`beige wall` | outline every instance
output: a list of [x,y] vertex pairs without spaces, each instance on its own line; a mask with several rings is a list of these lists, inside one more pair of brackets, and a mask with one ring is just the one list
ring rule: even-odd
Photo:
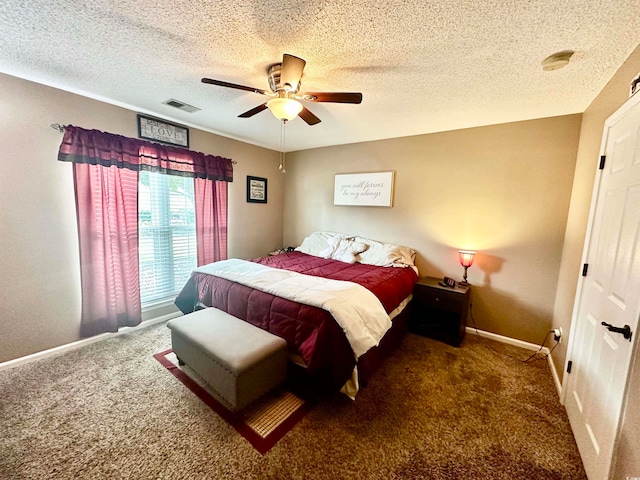
[[[49,127],[51,123],[71,124],[137,138],[136,112],[5,75],[0,75],[0,139],[3,146],[0,161],[0,269],[0,362],[78,340],[80,301],[79,265],[74,196],[71,165],[56,160],[58,147],[63,135]],[[276,152],[190,128],[191,149],[235,159],[234,181],[229,187],[229,256],[250,257],[262,255],[282,244],[282,208],[284,193],[284,179],[277,169],[278,156]],[[268,204],[246,204],[246,175],[268,177]]]
[[[421,274],[439,277],[445,275],[461,279],[462,269],[458,263],[457,250],[463,248],[478,250],[476,262],[469,270],[469,279],[473,286],[473,315],[480,329],[538,344],[550,328],[579,136],[581,115],[573,115],[545,119],[296,152],[289,155],[285,202],[284,239],[286,244],[298,245],[308,233],[317,230],[338,231],[409,246],[418,251],[417,264]],[[395,199],[393,208],[333,206],[334,173],[395,170]]]

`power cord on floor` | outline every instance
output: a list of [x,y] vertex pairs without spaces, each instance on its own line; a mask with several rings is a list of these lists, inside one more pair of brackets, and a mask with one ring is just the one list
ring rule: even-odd
[[[560,342],[557,339],[554,346],[550,349],[548,353],[541,353],[550,334],[552,334],[555,332],[551,329],[545,336],[541,344],[539,349],[527,358],[523,360],[514,356],[504,352],[500,352],[496,350],[490,345],[488,347],[496,353],[508,356],[523,363],[528,363],[535,360],[544,359],[548,358]],[[470,302],[469,306],[469,310],[472,324],[475,331],[478,336],[482,337],[478,329],[473,315],[472,302]]]
[[521,362],[527,363],[533,359],[548,358],[553,351],[559,343],[559,341],[556,341],[555,345],[550,349],[548,353],[544,354],[540,354],[541,350],[543,349],[549,335],[555,333],[551,329],[545,336],[541,344],[539,349],[526,359]]

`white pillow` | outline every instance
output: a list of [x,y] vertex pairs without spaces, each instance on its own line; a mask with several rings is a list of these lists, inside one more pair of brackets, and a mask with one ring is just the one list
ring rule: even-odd
[[364,243],[356,242],[347,238],[343,238],[333,237],[328,240],[329,246],[324,250],[320,252],[323,258],[329,258],[341,261],[347,263],[355,263],[358,255],[365,251],[368,247]]
[[[314,256],[322,257],[321,252],[329,247],[328,239],[333,238],[346,238],[349,236],[341,233],[325,232],[313,232],[303,240],[302,244],[294,250]],[[322,258],[328,258],[327,256]]]
[[373,240],[366,239],[362,237],[357,236],[353,239],[357,242],[363,243],[369,247],[357,257],[357,261],[361,263],[379,266],[389,266],[400,267],[413,266],[415,262],[415,251],[407,247],[384,243]]

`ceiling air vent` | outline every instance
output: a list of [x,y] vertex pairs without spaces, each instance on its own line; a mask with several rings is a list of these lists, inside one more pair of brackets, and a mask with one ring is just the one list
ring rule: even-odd
[[190,105],[175,99],[170,99],[162,103],[174,107],[187,112],[192,113],[201,110],[200,108]]

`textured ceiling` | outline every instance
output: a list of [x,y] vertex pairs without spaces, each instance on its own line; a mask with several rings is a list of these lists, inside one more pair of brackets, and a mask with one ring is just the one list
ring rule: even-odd
[[[200,83],[202,76],[268,90],[266,68],[289,53],[306,59],[301,91],[360,91],[365,96],[361,105],[305,103],[323,122],[310,127],[297,117],[286,126],[286,151],[296,150],[582,112],[640,42],[640,0],[469,0],[427,1],[263,0],[174,0],[166,3],[147,0],[112,0],[84,2],[73,0],[3,0],[0,4],[0,71],[262,146],[280,150],[280,124],[268,110],[246,120],[236,116],[265,101],[265,96]],[[561,70],[542,72],[541,61],[552,52],[575,49],[570,65]],[[161,103],[173,97],[203,110],[190,114]]]

